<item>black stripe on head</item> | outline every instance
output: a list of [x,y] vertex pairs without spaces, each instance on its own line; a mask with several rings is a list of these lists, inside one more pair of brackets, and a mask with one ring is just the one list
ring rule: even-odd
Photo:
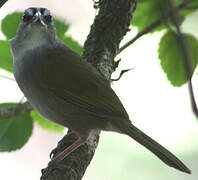
[[44,11],[47,9],[45,8],[40,8],[41,15],[42,14],[44,14]]
[[29,7],[31,8],[26,9],[24,13],[25,14],[29,14],[27,15],[35,16],[33,15],[37,12],[37,8],[33,7]]

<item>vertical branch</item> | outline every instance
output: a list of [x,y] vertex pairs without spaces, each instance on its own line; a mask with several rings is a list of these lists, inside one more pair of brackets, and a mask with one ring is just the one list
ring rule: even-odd
[[[114,57],[116,56],[120,42],[129,29],[130,21],[131,23],[132,14],[135,10],[137,0],[99,0],[98,4],[99,10],[98,15],[96,16],[93,24],[84,46],[83,58],[85,59],[98,69],[101,74],[108,80],[110,80],[111,73],[114,71]],[[73,152],[58,164],[56,169],[52,169],[48,168],[42,170],[42,180],[81,180],[83,176],[85,171],[89,164],[93,156],[98,143],[99,133],[92,136],[85,144],[81,146]],[[66,143],[62,141],[58,144],[55,150],[55,156],[75,141],[71,139],[71,141]]]
[[106,79],[110,79],[111,74],[114,70],[114,58],[119,50],[119,46],[120,42],[124,36],[129,30],[129,26],[132,18],[132,14],[136,7],[136,0],[100,0],[98,5],[99,9],[99,13],[95,18],[94,23],[91,27],[91,30],[84,45],[84,49],[83,58],[85,59],[98,69]]
[[174,8],[172,1],[173,0],[168,0],[168,4],[170,8],[171,12],[172,21],[174,22],[177,31],[178,37],[179,42],[180,40],[181,47],[183,51],[184,59],[185,59],[186,69],[187,75],[190,80],[189,79],[188,84],[190,95],[192,109],[197,118],[198,118],[198,110],[197,105],[195,99],[192,83],[191,73],[192,71],[191,63],[191,59],[189,54],[187,42],[186,42],[179,25],[179,14],[178,9]]

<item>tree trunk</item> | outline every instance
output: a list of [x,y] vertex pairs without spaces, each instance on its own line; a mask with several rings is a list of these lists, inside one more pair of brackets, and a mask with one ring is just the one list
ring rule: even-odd
[[[114,58],[118,52],[119,44],[125,34],[129,31],[129,27],[136,5],[136,0],[99,0],[96,5],[99,10],[98,14],[96,16],[93,24],[84,46],[83,58],[85,59],[98,69],[98,70],[110,83],[110,78],[112,73],[116,67],[116,63],[114,62]],[[52,169],[48,168],[42,170],[42,180],[81,180],[93,156],[98,143],[99,137],[99,133],[93,136],[83,145],[73,152],[58,164],[56,169]],[[71,139],[71,142],[64,143],[61,141],[57,146],[55,150],[55,156],[75,141]]]

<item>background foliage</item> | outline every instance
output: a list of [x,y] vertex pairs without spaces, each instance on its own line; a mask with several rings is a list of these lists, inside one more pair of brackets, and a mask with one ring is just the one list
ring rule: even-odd
[[[181,45],[178,40],[178,36],[176,32],[174,23],[171,22],[170,13],[166,0],[139,0],[135,14],[131,24],[133,27],[137,27],[138,33],[144,35],[143,32],[152,33],[163,31],[164,33],[159,42],[158,55],[160,61],[161,67],[171,84],[176,87],[180,87],[189,80],[186,69],[186,65],[182,50],[181,49]],[[38,123],[42,128],[57,132],[63,131],[63,127],[55,124],[46,120],[35,111],[7,119],[1,119],[0,124],[0,151],[11,151],[22,147],[27,141],[31,135],[33,127],[33,122]],[[1,29],[7,40],[0,40],[0,68],[12,73],[12,56],[10,52],[9,40],[15,36],[22,14],[21,12],[17,12],[7,15],[2,22]],[[58,36],[65,44],[81,55],[82,51],[82,46],[80,46],[78,42],[74,41],[72,38],[65,35],[71,25],[67,23],[55,18],[54,21],[57,31]],[[195,12],[198,7],[198,0],[173,0],[173,4],[179,11],[180,27],[187,16]],[[191,60],[191,77],[198,63],[198,40],[190,34],[184,34]],[[15,103],[6,103],[0,104],[0,108],[4,108],[17,104]]]

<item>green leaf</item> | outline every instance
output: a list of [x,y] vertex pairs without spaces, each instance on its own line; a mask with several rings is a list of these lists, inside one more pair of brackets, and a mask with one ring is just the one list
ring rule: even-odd
[[[166,6],[166,2],[163,0],[148,0],[137,4],[137,8],[134,14],[134,17],[132,21],[132,25],[137,27],[139,32],[140,32],[149,26],[153,23],[158,20],[164,15],[163,13],[164,9]],[[161,29],[165,28],[165,26],[159,28]]]
[[[192,1],[188,3],[187,7],[180,11],[180,14],[184,16],[184,17],[193,13],[198,9],[198,5],[198,0],[192,0]],[[187,8],[189,7],[197,7],[197,8]]]
[[71,38],[72,37],[66,36],[65,35],[65,34],[68,30],[70,25],[62,21],[55,18],[54,19],[54,23],[56,27],[56,31],[58,36],[61,41],[73,50],[79,54],[82,54],[83,49],[81,45],[76,41]]
[[6,41],[0,40],[0,53],[1,51],[0,56],[0,68],[4,69],[10,72],[14,71],[13,70],[13,60],[10,50],[10,46],[8,41]]
[[62,21],[55,18],[54,19],[54,24],[56,28],[57,35],[60,39],[63,38],[65,33],[66,33],[67,30],[68,32],[69,26],[70,25]]
[[7,40],[13,38],[16,34],[20,20],[21,20],[23,14],[18,12],[15,12],[15,13],[7,15],[2,21],[2,23],[1,28],[4,35],[6,36]]
[[[159,48],[158,50],[160,62],[162,68],[166,74],[168,79],[171,83],[173,86],[177,86],[177,87],[181,86],[185,83],[186,83],[188,79],[185,62],[184,56],[179,40],[178,42],[178,37],[176,33],[172,31],[168,31],[161,39],[159,44]],[[184,34],[185,39],[188,47],[188,51],[190,56],[191,62],[192,71],[191,73],[191,77],[197,65],[198,61],[198,43],[197,39],[193,36],[188,34]]]
[[70,37],[65,37],[61,38],[61,39],[63,43],[64,43],[73,50],[77,53],[81,55],[83,50],[82,46],[76,41],[74,40]]
[[54,132],[60,132],[62,133],[64,131],[64,127],[60,125],[54,123],[50,121],[45,119],[38,113],[34,110],[31,112],[31,116],[35,122],[37,122],[40,127],[47,130]]
[[[144,0],[137,4],[137,8],[134,14],[134,17],[131,23],[132,25],[137,27],[138,28],[138,32],[140,32],[144,30],[151,25],[159,20],[163,20],[163,18],[166,18],[169,10],[170,9],[168,6],[167,0]],[[153,32],[169,28],[169,26],[172,26],[173,24],[172,22],[165,20],[165,23],[161,25],[160,25],[150,32]],[[175,7],[179,5],[179,4],[183,2],[183,0],[174,0],[172,1]],[[184,18],[181,18],[181,24],[184,20]]]
[[[2,152],[6,152],[16,150],[21,148],[28,140],[32,133],[33,125],[33,121],[29,113],[25,113],[25,114],[9,118],[4,119],[0,119],[0,151]],[[9,107],[17,104],[13,103],[3,103],[5,104],[0,104],[0,108],[1,108]]]

